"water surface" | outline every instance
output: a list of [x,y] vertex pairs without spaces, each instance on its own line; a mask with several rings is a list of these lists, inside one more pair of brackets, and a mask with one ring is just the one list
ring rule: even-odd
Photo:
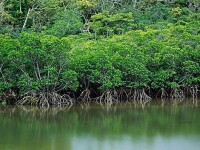
[[179,101],[175,102],[152,102],[145,105],[127,104],[119,104],[110,108],[97,105],[90,105],[90,107],[82,106],[75,106],[70,109],[64,108],[57,108],[41,109],[34,107],[6,107],[0,108],[0,150],[113,150],[131,150],[135,149],[142,150],[190,150],[200,150],[200,121],[199,117],[200,113],[200,108],[198,104],[191,101],[181,102]]

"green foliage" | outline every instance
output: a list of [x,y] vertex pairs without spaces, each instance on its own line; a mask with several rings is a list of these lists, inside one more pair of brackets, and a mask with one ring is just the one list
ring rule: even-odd
[[[1,80],[5,81],[0,83],[4,85],[0,87],[6,89],[8,85],[15,86],[19,87],[21,92],[24,93],[33,90],[37,91],[42,90],[46,91],[47,90],[60,90],[69,89],[76,90],[78,85],[76,77],[76,72],[67,69],[67,66],[66,66],[69,49],[69,44],[64,39],[59,39],[55,36],[43,35],[39,35],[35,33],[23,33],[19,39],[20,47],[21,48],[17,49],[12,48],[15,46],[10,40],[12,39],[5,40],[7,39],[5,37],[3,42],[7,56],[3,57],[9,60],[9,65],[4,67],[3,66]],[[10,77],[12,80],[8,80]],[[7,44],[6,42],[11,42]],[[11,82],[13,80],[16,82]]]
[[95,3],[95,0],[77,0],[77,5],[79,5],[81,7],[86,9],[94,7]]
[[80,28],[84,25],[83,24],[81,21],[79,16],[72,11],[66,11],[64,12],[58,13],[53,17],[51,23],[50,21],[50,26],[47,30],[46,32],[49,34],[56,35],[54,36],[62,37],[71,34],[76,34],[80,32]]
[[106,12],[99,13],[92,16],[91,15],[92,24],[91,22],[91,27],[94,32],[96,32],[101,35],[107,35],[107,36],[111,34],[121,34],[131,29],[132,28],[133,18],[132,13],[125,13],[109,14],[109,12],[105,11]]
[[[186,5],[185,1],[176,1],[176,3],[170,5],[166,2],[148,1],[123,1],[69,0],[59,1],[61,0],[51,1],[44,0],[24,1],[15,1],[11,0],[1,4],[0,17],[0,53],[0,94],[4,93],[8,89],[15,89],[21,94],[31,91],[40,92],[57,91],[65,93],[69,91],[79,91],[80,88],[93,88],[103,90],[118,88],[134,88],[138,89],[150,87],[154,89],[167,88],[183,88],[200,84],[200,47],[199,43],[200,39],[200,16],[199,12]],[[197,3],[191,0],[190,3]],[[25,28],[21,28],[25,23]]]
[[15,39],[13,39],[8,35],[0,35],[0,48],[1,46],[0,56],[1,60],[0,58],[0,93],[5,92],[3,91],[11,87],[12,87],[16,80],[16,76],[14,72],[14,68],[12,67],[16,64],[9,63],[13,60],[10,57],[14,52],[18,50],[19,46],[19,42]]

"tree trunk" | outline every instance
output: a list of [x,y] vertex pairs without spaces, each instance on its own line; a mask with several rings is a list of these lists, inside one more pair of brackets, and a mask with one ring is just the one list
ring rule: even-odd
[[27,13],[27,16],[26,16],[22,29],[22,32],[26,26],[28,18],[29,18],[30,12],[31,10],[30,7]]

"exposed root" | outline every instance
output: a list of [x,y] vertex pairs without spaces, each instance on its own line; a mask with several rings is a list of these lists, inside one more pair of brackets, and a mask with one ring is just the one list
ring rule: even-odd
[[128,91],[127,91],[123,88],[122,88],[119,90],[119,94],[114,94],[118,96],[117,97],[120,101],[129,100],[129,96],[130,98]]
[[167,98],[168,97],[168,93],[166,92],[164,88],[161,88],[158,92],[156,96],[157,99],[159,94],[161,96],[159,97],[163,100]]
[[127,99],[130,100],[132,99],[132,96],[134,92],[135,91],[131,88],[128,92],[127,95]]
[[115,89],[114,91],[110,90],[107,90],[103,92],[102,95],[96,98],[95,99],[96,102],[102,105],[102,104],[111,105],[120,101],[118,99],[118,94],[117,96]]
[[[39,93],[39,106],[45,107],[49,107],[50,105],[47,97],[49,97],[42,93]],[[48,94],[47,93],[47,95],[48,95]]]
[[51,93],[46,94],[49,96],[47,96],[48,98],[48,102],[49,100],[50,104],[58,106],[62,106],[65,105],[71,107],[75,102],[75,100],[68,95],[64,94],[66,95],[61,95],[55,92]]
[[[99,104],[107,106],[111,106],[114,104],[121,102],[129,102],[129,101],[133,102],[137,104],[141,104],[145,105],[148,102],[152,100],[152,98],[145,92],[148,91],[144,88],[140,89],[133,89],[131,88],[127,89],[121,88],[117,90],[115,89],[108,89],[101,93],[101,95],[95,98],[91,97],[91,92],[87,87],[85,90],[81,92],[80,96],[76,99],[80,102],[82,102],[88,106],[90,102],[95,102]],[[26,105],[37,106],[48,107],[51,105],[58,106],[60,107],[64,105],[70,107],[75,103],[75,99],[72,98],[68,95],[60,95],[59,93],[53,92],[44,92],[36,93],[32,91],[25,93],[22,99],[16,102],[17,105]],[[193,99],[197,99],[199,92],[198,94],[199,91],[197,86],[187,88],[184,92],[182,89],[173,88],[170,94],[167,93],[164,88],[161,88],[158,92],[156,96],[157,97],[159,96],[162,100],[168,98],[168,97],[172,99],[173,100],[181,100],[185,98],[185,93],[193,97]]]
[[145,106],[151,99],[151,97],[150,97],[146,94],[144,89],[138,90],[134,90],[134,92],[133,93],[132,89],[126,90],[122,88],[121,89],[117,91],[115,90],[107,90],[102,93],[101,96],[97,97],[95,100],[97,103],[102,105],[102,107],[104,107],[108,108],[112,106],[113,108],[113,105],[122,101],[126,100],[127,103],[129,103],[129,100],[133,100],[131,101],[134,102],[135,105],[145,107]]
[[83,92],[82,90],[82,92],[78,98],[76,99],[81,101],[84,102],[89,103],[91,100],[90,93],[91,93],[89,89],[86,88]]
[[197,99],[198,97],[198,93],[200,90],[199,91],[197,86],[194,86],[189,88],[189,93],[192,97],[193,99]]
[[30,92],[26,93],[23,97],[24,98],[16,102],[17,105],[27,105],[36,106],[49,107],[50,105],[61,106],[65,105],[69,107],[71,107],[74,103],[75,102],[74,99],[71,98],[67,95],[61,95],[55,92],[50,93],[46,92],[47,93],[42,93],[42,92],[37,94],[34,92]]
[[175,88],[174,87],[171,91],[170,96],[171,99],[181,99],[185,98],[185,96],[183,90]]
[[25,93],[22,99],[16,102],[17,105],[25,105],[30,104],[32,106],[33,105],[37,105],[39,101],[38,97],[37,97],[36,93],[35,93],[31,91],[30,91],[26,93]]
[[134,101],[140,102],[141,103],[145,101],[150,101],[152,98],[146,94],[144,87],[143,89],[135,89],[133,95],[131,96],[131,100]]

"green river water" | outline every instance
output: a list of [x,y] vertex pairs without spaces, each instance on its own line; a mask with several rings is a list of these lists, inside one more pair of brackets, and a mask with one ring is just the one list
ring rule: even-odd
[[83,106],[74,106],[70,109],[64,108],[51,108],[21,107],[0,107],[0,150],[200,150],[200,106],[198,102],[186,101],[183,102],[177,101],[171,102],[150,102],[145,105],[137,105],[132,103],[120,104],[110,107],[105,107],[97,105]]

